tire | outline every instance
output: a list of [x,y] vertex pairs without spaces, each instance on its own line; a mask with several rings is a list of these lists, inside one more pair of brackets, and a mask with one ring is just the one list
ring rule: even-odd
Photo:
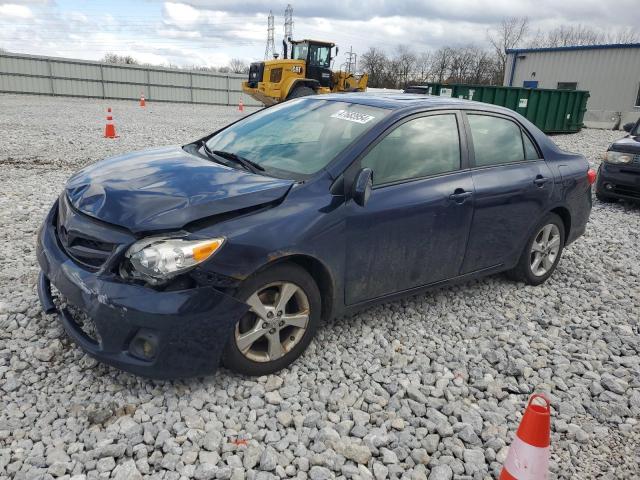
[[[561,257],[565,240],[565,228],[562,220],[557,214],[549,213],[538,225],[526,244],[516,267],[507,273],[511,279],[524,282],[525,284],[537,286],[545,282],[554,272]],[[550,241],[544,242],[546,232],[550,232],[547,237]],[[535,252],[534,250],[534,241],[537,244]],[[536,267],[536,261],[539,257],[540,259]],[[551,240],[557,238],[557,240]]]
[[606,203],[617,203],[618,199],[614,197],[604,195],[596,191],[595,195],[597,199],[601,202]]
[[314,90],[309,87],[305,86],[298,86],[291,92],[287,98],[287,100],[297,98],[313,95],[317,94]]
[[[223,354],[223,364],[229,369],[241,374],[251,376],[260,376],[277,372],[294,362],[305,350],[313,338],[321,318],[321,296],[317,285],[311,276],[302,268],[296,265],[284,263],[274,266],[258,273],[246,280],[240,287],[235,296],[253,307],[237,323]],[[286,296],[291,293],[283,308],[278,304],[284,291]]]

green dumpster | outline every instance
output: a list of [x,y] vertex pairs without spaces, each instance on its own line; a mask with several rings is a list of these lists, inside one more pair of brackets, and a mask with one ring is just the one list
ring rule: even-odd
[[428,83],[428,94],[472,100],[502,106],[518,112],[546,133],[576,133],[583,127],[583,120],[589,95],[588,91],[575,90],[535,89],[512,87],[476,85]]

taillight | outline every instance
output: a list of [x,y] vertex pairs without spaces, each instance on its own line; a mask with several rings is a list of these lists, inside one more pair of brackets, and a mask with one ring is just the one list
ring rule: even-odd
[[591,185],[596,182],[597,175],[595,170],[590,168],[587,173],[587,178],[590,185]]

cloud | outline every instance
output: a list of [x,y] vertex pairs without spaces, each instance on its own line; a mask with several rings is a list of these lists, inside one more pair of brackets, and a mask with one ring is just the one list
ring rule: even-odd
[[0,4],[0,19],[4,20],[9,18],[28,19],[33,17],[33,13],[27,6],[14,4]]

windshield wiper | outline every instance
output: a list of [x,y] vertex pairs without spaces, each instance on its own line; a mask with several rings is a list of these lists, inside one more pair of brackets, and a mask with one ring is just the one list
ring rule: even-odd
[[[218,150],[209,151],[213,154],[233,161],[241,165],[246,169],[255,173],[257,171],[264,172],[265,168],[258,164],[246,158],[236,154],[236,153]],[[205,147],[208,148],[205,143]]]
[[220,159],[230,160],[240,165],[245,169],[253,173],[261,172],[265,171],[264,167],[252,161],[231,152],[221,151],[217,150],[213,151],[208,147],[205,140],[200,140],[197,144],[201,146],[208,158],[214,161],[228,166],[227,162],[221,162]]

